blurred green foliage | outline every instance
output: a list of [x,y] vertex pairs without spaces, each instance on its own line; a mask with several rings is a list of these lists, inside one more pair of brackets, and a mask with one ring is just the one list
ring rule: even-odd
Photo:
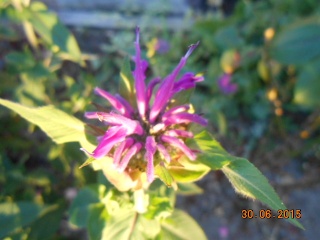
[[[294,137],[304,141],[295,154],[303,157],[307,153],[319,158],[320,152],[314,145],[319,144],[320,104],[318,97],[320,90],[320,6],[318,0],[301,1],[297,0],[239,1],[233,14],[228,18],[212,15],[200,17],[188,32],[178,32],[166,39],[171,49],[165,53],[157,52],[149,59],[153,65],[151,73],[162,77],[173,68],[185,51],[185,46],[200,40],[201,44],[188,63],[186,69],[205,74],[205,80],[196,91],[193,101],[213,124],[211,128],[217,131],[219,136],[233,136],[236,129],[243,144],[250,137],[246,154],[250,153],[257,139],[264,137],[270,140],[280,137]],[[15,239],[79,239],[78,235],[62,235],[60,223],[68,215],[72,224],[79,227],[87,227],[89,236],[94,240],[102,237],[96,235],[103,227],[103,220],[118,218],[125,223],[114,228],[108,228],[104,234],[114,234],[125,229],[126,223],[135,217],[130,208],[121,214],[113,215],[120,195],[124,205],[130,206],[134,197],[132,193],[121,193],[111,189],[102,173],[94,172],[89,168],[77,169],[86,160],[77,143],[54,144],[34,124],[28,123],[16,114],[1,107],[0,123],[0,238]],[[121,55],[133,49],[118,49],[126,45],[114,38],[109,46],[104,48],[105,54],[99,59],[81,54],[77,41],[73,35],[43,3],[14,0],[1,0],[0,5],[0,97],[14,101],[29,107],[52,105],[81,119],[85,109],[90,109],[92,91],[95,86],[104,86],[116,92]],[[160,233],[160,226],[135,232],[137,239],[141,236],[162,239],[175,236],[168,226],[170,222],[184,221],[187,227],[193,220],[184,213],[177,210],[163,224],[167,230]],[[172,212],[175,199],[159,198],[159,192],[169,191],[153,185],[149,201],[162,207],[147,212],[155,216]],[[225,73],[232,74],[232,81],[239,86],[236,93],[229,95],[222,94],[216,81]],[[150,216],[145,215],[139,220],[143,226],[153,224]],[[188,190],[184,194],[199,193],[199,189],[192,185],[183,185]],[[202,231],[197,229],[192,236],[202,237]],[[108,201],[110,209],[101,204],[100,199]],[[161,32],[150,32],[150,36],[168,34]],[[186,228],[180,229],[176,225],[178,234],[183,234]],[[143,39],[147,42],[153,40],[147,34]],[[96,224],[89,221],[93,218],[98,220]],[[132,42],[133,36],[129,35],[128,41]],[[71,233],[74,226],[68,226]]]

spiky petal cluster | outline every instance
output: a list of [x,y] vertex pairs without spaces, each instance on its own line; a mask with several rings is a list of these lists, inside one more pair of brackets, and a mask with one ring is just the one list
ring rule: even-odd
[[[128,101],[119,95],[113,95],[99,88],[95,88],[95,93],[109,101],[113,109],[111,112],[86,112],[85,116],[90,119],[98,119],[106,123],[109,127],[103,136],[99,138],[99,143],[95,150],[91,153],[86,152],[93,157],[98,159],[108,155],[113,157],[113,163],[116,169],[121,172],[128,170],[133,167],[130,162],[137,158],[141,161],[147,174],[148,183],[154,181],[154,158],[157,153],[169,164],[171,160],[171,151],[180,152],[184,154],[191,160],[195,160],[196,154],[183,142],[187,138],[193,138],[192,132],[188,131],[186,126],[190,123],[195,123],[206,126],[207,120],[198,115],[189,112],[190,105],[181,105],[170,108],[170,101],[175,94],[181,91],[195,87],[196,82],[202,81],[203,77],[197,76],[189,72],[184,74],[178,79],[178,75],[192,52],[198,45],[198,43],[190,46],[188,51],[181,59],[176,68],[166,77],[162,80],[159,78],[152,79],[146,86],[145,80],[146,76],[145,73],[149,63],[141,58],[141,52],[139,42],[139,28],[137,28],[135,45],[136,53],[134,58],[135,64],[135,68],[133,72],[134,81],[134,86],[136,95],[137,109],[133,108]],[[159,85],[152,101],[152,95],[157,85]]]

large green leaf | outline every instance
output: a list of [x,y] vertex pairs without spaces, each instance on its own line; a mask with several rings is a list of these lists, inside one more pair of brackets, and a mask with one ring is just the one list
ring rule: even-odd
[[204,232],[203,231],[194,219],[189,216],[188,214],[183,211],[176,209],[171,216],[165,219],[161,222],[161,231],[159,235],[158,235],[156,239],[160,240],[164,239],[169,240],[192,240],[196,239],[199,240],[203,240],[207,239]]
[[139,214],[134,211],[122,210],[117,213],[117,215],[113,216],[107,224],[102,234],[102,240],[115,240],[130,239],[130,237],[134,228],[135,228],[136,222],[138,215]]
[[306,108],[315,108],[320,106],[319,96],[320,90],[320,62],[319,60],[315,62],[313,62],[305,66],[301,69],[301,73],[298,75],[296,84],[294,90],[294,102],[299,105]]
[[38,126],[54,141],[59,144],[70,142],[82,142],[86,140],[84,128],[84,123],[76,118],[58,109],[53,106],[48,106],[36,108],[30,108],[4,99],[0,99],[0,104],[12,110],[30,122]]
[[130,210],[119,210],[107,223],[105,228],[102,234],[102,240],[119,240],[128,239],[132,240],[149,239],[154,239],[160,231],[160,226],[159,222],[155,220],[151,220],[146,218],[134,211]]
[[[205,164],[214,170],[221,169],[227,177],[237,192],[244,196],[254,199],[257,199],[271,208],[275,210],[281,209],[285,209],[285,205],[281,201],[279,197],[263,175],[255,166],[245,159],[235,157],[226,152],[222,146],[205,131],[203,131],[195,136],[195,142],[202,153],[198,156],[197,160]],[[287,219],[293,224],[301,228],[303,228],[301,224],[295,219]]]
[[225,165],[231,162],[232,161],[232,157],[229,153],[224,150],[220,143],[215,140],[208,132],[204,131],[203,131],[196,135],[195,135],[194,139],[195,143],[200,150],[202,151],[199,155],[198,153],[197,161],[198,161],[210,167],[211,169],[216,170],[220,169]]
[[320,57],[320,24],[317,22],[311,22],[292,26],[279,33],[274,40],[272,44],[271,51],[271,56],[278,61],[285,64],[301,64],[306,62],[316,57]]
[[[259,200],[263,203],[267,205],[271,208],[276,211],[280,209],[286,209],[286,207],[280,199],[268,181],[258,169],[246,159],[234,157],[232,162],[222,167],[221,171],[222,170],[229,180],[233,186],[236,192],[246,197]],[[295,218],[291,218],[287,220],[298,227],[303,229],[303,227]]]
[[192,182],[197,181],[204,177],[210,170],[210,167],[209,167],[202,163],[198,161],[192,161],[186,158],[187,157],[183,157],[179,159],[179,164],[181,164],[181,166],[170,166],[169,168],[169,172],[175,181],[180,182]]
[[18,202],[14,203],[8,202],[6,203],[1,203],[0,206],[0,238],[2,239],[6,236],[7,236],[14,231],[27,225],[34,221],[39,215],[41,211],[42,207],[34,203],[30,202]]

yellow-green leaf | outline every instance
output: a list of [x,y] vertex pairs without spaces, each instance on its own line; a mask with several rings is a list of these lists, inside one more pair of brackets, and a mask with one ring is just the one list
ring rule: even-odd
[[0,99],[0,104],[6,107],[15,112],[25,119],[41,128],[50,138],[58,144],[69,142],[85,142],[85,131],[84,123],[78,119],[58,109],[53,106],[46,106],[42,107],[34,108],[27,107],[4,99]]

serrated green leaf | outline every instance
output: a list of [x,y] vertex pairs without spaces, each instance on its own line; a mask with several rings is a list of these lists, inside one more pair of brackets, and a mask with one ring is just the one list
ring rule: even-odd
[[285,64],[300,64],[305,63],[312,59],[320,56],[320,47],[319,43],[320,39],[320,24],[316,22],[310,22],[312,23],[307,23],[291,26],[278,34],[275,38],[272,44],[271,51],[271,56],[278,61]]
[[5,203],[1,203],[0,206],[0,238],[2,239],[7,236],[14,231],[31,223],[38,217],[41,211],[42,207],[34,203],[30,202],[19,202],[11,203],[13,202],[9,202]]
[[130,61],[129,57],[126,57],[121,68],[120,75],[119,91],[120,95],[126,99],[132,106],[135,106],[136,105],[134,88],[134,80],[131,69],[130,65]]
[[[268,181],[258,169],[246,159],[234,157],[233,161],[226,165],[222,167],[222,171],[227,177],[233,186],[236,192],[246,197],[259,200],[274,210],[286,209],[286,207],[281,200]],[[302,229],[304,229],[302,225],[294,218],[290,218],[289,221],[296,226]]]
[[84,130],[84,123],[76,118],[58,109],[53,106],[48,106],[36,108],[30,108],[4,99],[0,99],[0,104],[12,110],[30,122],[38,126],[54,141],[58,144],[69,142],[84,142],[86,138]]
[[[234,157],[225,151],[222,146],[205,131],[203,131],[195,136],[195,144],[203,151],[197,158],[197,160],[205,164],[215,170],[217,169],[221,169],[227,177],[235,189],[235,191],[247,197],[260,200],[263,203],[275,210],[287,208],[281,201],[279,197],[263,175],[257,168],[246,159]],[[293,224],[301,228],[303,228],[301,224],[295,219],[287,219]]]
[[200,155],[199,153],[196,161],[198,161],[210,167],[211,169],[216,170],[220,169],[225,165],[231,162],[232,161],[232,157],[229,153],[224,150],[220,143],[215,140],[208,132],[204,131],[203,131],[194,136],[194,142],[201,151]]
[[203,240],[207,239],[204,232],[194,219],[182,210],[175,209],[175,210],[171,216],[165,219],[161,222],[161,231],[159,235],[158,235],[156,239],[160,240],[164,239],[169,240],[192,240],[196,239],[199,240]]

